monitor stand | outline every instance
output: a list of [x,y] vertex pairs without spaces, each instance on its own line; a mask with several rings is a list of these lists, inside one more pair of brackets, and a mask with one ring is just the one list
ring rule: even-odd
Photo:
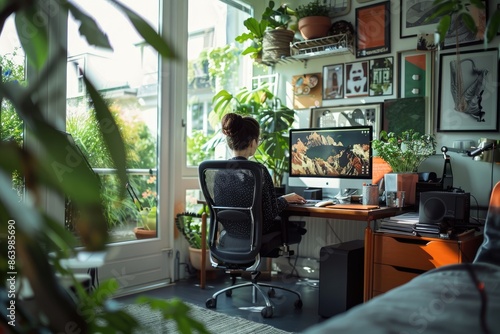
[[348,202],[350,196],[354,194],[359,190],[355,188],[348,188],[344,189],[339,189],[339,190],[338,194],[333,197],[339,201],[339,203],[343,203]]

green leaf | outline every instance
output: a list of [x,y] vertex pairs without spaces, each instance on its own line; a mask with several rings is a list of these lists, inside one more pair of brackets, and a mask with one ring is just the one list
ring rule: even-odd
[[447,2],[440,4],[439,4],[433,8],[432,14],[427,17],[424,21],[424,23],[432,22],[434,19],[439,18],[441,17],[441,21],[444,17],[448,16],[452,16],[451,15],[456,12],[455,3],[452,1],[447,1]]
[[114,165],[117,170],[117,175],[122,185],[120,194],[122,198],[125,193],[125,186],[128,180],[125,168],[126,168],[126,153],[125,149],[119,128],[114,118],[108,108],[104,100],[93,85],[85,75],[84,78],[84,82],[94,106],[95,117],[99,125],[100,130],[103,136],[103,140],[112,158]]
[[440,37],[439,41],[440,43],[444,42],[445,37],[448,31],[449,27],[451,23],[451,16],[443,16],[439,22],[436,29]]
[[39,13],[43,13],[42,9],[38,7],[39,3],[34,3],[32,6],[28,6],[24,9],[17,12],[15,16],[15,23],[18,36],[21,44],[25,52],[30,63],[38,69],[42,68],[48,58],[49,47],[46,20],[37,20],[39,17]]
[[80,35],[84,36],[88,43],[88,44],[112,50],[112,47],[109,41],[108,37],[99,27],[93,18],[89,16],[80,10],[74,3],[70,2],[66,2],[65,4],[75,19],[81,23],[79,29]]
[[115,0],[111,0],[114,4],[118,6],[126,15],[137,31],[145,40],[149,44],[165,58],[175,58],[175,54],[170,49],[168,45],[164,39],[141,17],[120,2]]
[[486,31],[486,36],[485,41],[487,42],[491,42],[496,35],[500,27],[500,9],[497,9],[493,14],[488,22],[488,23]]
[[471,15],[467,12],[462,12],[459,16],[464,23],[468,30],[475,34],[476,34],[477,30],[476,24],[474,20]]

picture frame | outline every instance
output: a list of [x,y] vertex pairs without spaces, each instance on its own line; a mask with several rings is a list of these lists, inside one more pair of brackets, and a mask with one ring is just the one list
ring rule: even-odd
[[397,57],[399,78],[398,82],[399,86],[398,91],[398,97],[402,98],[411,97],[420,97],[427,96],[432,97],[432,88],[434,68],[434,52],[412,50],[398,51]]
[[336,17],[346,15],[350,12],[351,8],[351,1],[353,0],[330,0],[330,6],[329,4],[330,9],[329,14],[330,17]]
[[393,80],[394,72],[394,59],[393,55],[388,57],[383,57],[369,60],[369,96],[377,96],[394,95],[394,84]]
[[292,76],[292,80],[291,84],[293,88],[293,109],[304,109],[308,108],[321,106],[322,102],[322,97],[323,93],[322,84],[323,82],[322,77],[322,73],[307,73],[309,74],[304,74]]
[[344,64],[336,64],[332,65],[327,65],[323,67],[323,100],[329,100],[340,99],[344,98]]
[[476,34],[469,31],[460,16],[453,16],[450,26],[443,42],[443,49],[457,48],[457,43],[456,36],[458,31],[458,46],[460,47],[470,45],[481,44],[484,40],[488,15],[488,6],[487,2],[483,0],[485,7],[483,10],[471,5],[465,7],[474,20],[475,24],[478,29]]
[[410,129],[412,129],[422,134],[426,134],[431,133],[431,122],[429,121],[430,117],[427,112],[426,105],[426,97],[421,96],[419,97],[414,97],[391,99],[384,100],[384,114],[383,118],[382,129],[388,132],[401,133]]
[[390,53],[391,51],[390,37],[391,29],[390,1],[386,1],[370,5],[356,8],[355,22],[356,26],[356,58],[368,57]]
[[[487,131],[498,131],[498,49],[494,49],[463,51],[459,54],[461,67],[457,67],[457,53],[440,54],[439,92],[437,132],[445,132],[472,131],[476,132]],[[457,79],[456,73],[462,68],[463,83],[461,91]],[[459,98],[463,96],[463,101]]]
[[362,104],[337,106],[314,108],[311,109],[310,126],[312,128],[337,127],[350,126],[369,125],[373,127],[373,138],[378,138],[380,132],[382,119],[382,103],[373,103],[369,104]]
[[345,98],[364,96],[368,96],[369,92],[369,80],[368,65],[368,61],[361,61],[357,62],[345,63],[345,80],[344,84],[345,90]]
[[433,1],[425,0],[400,0],[400,39],[418,36],[419,33],[433,33],[436,29],[439,18],[437,18],[429,22],[424,21],[431,15],[433,6]]

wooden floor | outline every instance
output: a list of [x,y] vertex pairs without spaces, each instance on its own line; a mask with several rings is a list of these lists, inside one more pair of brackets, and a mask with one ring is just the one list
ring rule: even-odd
[[[234,290],[231,297],[221,294],[217,299],[217,304],[214,310],[228,315],[241,317],[253,321],[267,324],[285,331],[297,333],[303,331],[313,325],[321,322],[326,319],[318,315],[318,299],[319,289],[317,280],[304,279],[277,274],[271,277],[263,277],[262,282],[285,287],[297,291],[301,294],[303,305],[301,309],[295,309],[294,305],[297,298],[295,294],[278,289],[275,290],[276,294],[272,301],[274,308],[272,318],[263,318],[258,307],[265,305],[263,299],[259,296],[256,303],[252,303],[252,289],[248,287]],[[142,295],[147,295],[166,299],[174,297],[180,298],[185,301],[199,306],[206,307],[206,301],[217,291],[231,285],[231,280],[229,276],[221,272],[215,277],[208,278],[206,289],[200,289],[197,277],[178,281],[169,286],[140,293]],[[131,295],[117,299],[124,302],[133,302],[138,295]],[[238,278],[236,284],[247,281],[247,278]]]

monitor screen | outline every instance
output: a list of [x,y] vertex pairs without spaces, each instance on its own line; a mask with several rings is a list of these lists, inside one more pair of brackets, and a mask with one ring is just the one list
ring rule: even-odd
[[372,151],[371,144],[373,137],[373,130],[371,126],[359,126],[355,127],[337,127],[321,128],[291,129],[289,135],[290,145],[289,186],[296,187],[348,189],[361,189],[364,183],[371,183],[372,177]]

